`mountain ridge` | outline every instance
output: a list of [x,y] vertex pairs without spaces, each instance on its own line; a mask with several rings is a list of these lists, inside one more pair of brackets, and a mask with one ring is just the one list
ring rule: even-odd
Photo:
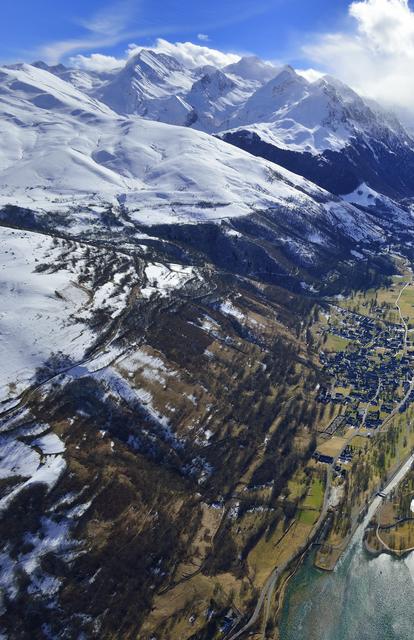
[[364,183],[387,196],[397,200],[414,197],[414,141],[395,116],[372,101],[362,97],[345,84],[328,75],[310,82],[288,65],[276,67],[253,56],[244,56],[237,62],[221,68],[212,66],[187,68],[171,55],[144,49],[127,61],[125,65],[106,74],[64,69],[60,66],[49,69],[54,73],[77,85],[89,95],[107,104],[120,115],[139,115],[147,119],[193,128],[220,136],[228,142],[304,176],[337,195],[345,195],[353,192]]

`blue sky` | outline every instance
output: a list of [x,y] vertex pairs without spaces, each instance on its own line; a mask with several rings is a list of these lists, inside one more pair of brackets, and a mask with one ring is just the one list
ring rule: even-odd
[[120,56],[131,41],[148,46],[158,37],[171,40],[200,42],[198,34],[209,36],[209,46],[227,51],[250,52],[271,59],[288,59],[294,63],[303,59],[300,45],[314,33],[342,28],[347,20],[348,0],[132,0],[123,0],[108,3],[96,0],[3,0],[0,27],[0,59],[5,62],[45,57],[66,58],[77,53],[89,53],[93,51]]

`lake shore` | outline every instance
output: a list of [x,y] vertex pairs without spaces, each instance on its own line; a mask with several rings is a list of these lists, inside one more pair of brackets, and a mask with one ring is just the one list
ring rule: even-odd
[[[383,581],[383,565],[387,566],[397,580],[398,570],[394,564],[396,556],[387,551],[367,548],[365,542],[365,531],[383,502],[382,496],[374,495],[362,519],[355,527],[334,567],[330,570],[321,571],[315,564],[315,553],[307,553],[303,558],[300,566],[292,567],[292,575],[288,577],[280,594],[284,601],[280,605],[281,616],[280,621],[280,637],[286,640],[296,637],[286,630],[295,629],[297,634],[300,632],[294,618],[300,608],[301,615],[309,615],[312,619],[312,625],[318,628],[319,622],[317,607],[326,606],[325,600],[335,596],[327,595],[332,588],[332,594],[347,592],[360,571],[369,576],[369,584],[373,579],[370,573],[375,569],[375,588],[385,593],[387,587]],[[392,475],[382,492],[386,497],[399,485],[411,468],[414,461],[414,457],[412,453]],[[308,634],[309,640],[321,637],[331,640],[348,639],[347,630],[340,628],[343,635],[321,636]],[[399,556],[405,570],[410,551]],[[412,636],[394,636],[390,634],[389,639],[401,640]],[[340,607],[342,595],[335,599],[336,606]],[[337,625],[332,617],[332,630]],[[328,610],[326,619],[331,620]],[[349,597],[353,600],[353,592]],[[388,640],[388,636],[384,636],[384,640]],[[361,588],[359,584],[355,588]],[[382,640],[382,636],[377,637]]]

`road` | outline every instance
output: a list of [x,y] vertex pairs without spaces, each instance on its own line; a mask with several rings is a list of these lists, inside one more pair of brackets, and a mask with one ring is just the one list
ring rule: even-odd
[[[365,425],[369,411],[370,406],[374,404],[378,397],[380,393],[382,385],[382,381],[380,380],[375,394],[371,400],[367,404],[362,420],[359,430],[361,430]],[[354,436],[354,434],[353,434],[351,440]]]
[[402,325],[403,325],[404,329],[404,351],[405,353],[407,349],[408,331],[408,327],[402,313],[400,305],[400,301],[403,294],[406,289],[411,285],[412,281],[411,279],[401,290],[395,304],[398,310]]

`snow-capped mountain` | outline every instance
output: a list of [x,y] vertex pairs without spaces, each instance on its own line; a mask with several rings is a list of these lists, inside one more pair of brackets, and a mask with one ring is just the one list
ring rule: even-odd
[[243,57],[237,62],[219,69],[211,65],[190,69],[170,55],[143,49],[120,68],[106,73],[67,68],[60,65],[49,67],[42,62],[36,65],[70,83],[83,92],[105,104],[120,116],[138,115],[146,119],[193,128],[218,135],[230,143],[304,176],[330,191],[341,195],[354,192],[363,182],[379,192],[396,199],[414,196],[414,142],[395,117],[387,113],[372,101],[364,99],[347,86],[328,76],[311,83],[289,66],[277,67],[252,56]]
[[[344,148],[353,136],[362,135],[377,136],[383,134],[388,123],[379,121],[378,115],[373,112],[356,93],[333,79],[326,77],[311,83],[295,72],[293,68],[286,66],[270,81],[254,93],[232,116],[229,122],[234,128],[243,127],[260,134],[265,141],[289,150],[317,154],[326,150],[338,151]],[[403,134],[402,127],[398,134]]]
[[[120,114],[134,114],[170,123],[188,125],[207,131],[219,129],[224,121],[260,87],[277,73],[277,68],[253,56],[242,57],[238,62],[221,69],[210,65],[192,69],[187,68],[170,55],[143,49],[129,60],[123,68],[112,73],[100,87],[96,88],[96,73],[91,90],[93,94]],[[62,70],[57,69],[57,74],[78,86],[80,81],[87,88],[82,76],[75,75],[71,78],[67,69],[63,77]],[[182,104],[181,110],[177,111],[177,102]],[[193,116],[189,117],[189,112],[193,112]]]
[[170,98],[177,94],[184,95],[191,87],[195,79],[194,73],[186,68],[169,55],[157,53],[147,50],[143,50],[128,61],[123,69],[118,72],[96,93],[96,97],[107,104],[118,113],[123,114],[152,115],[150,105],[153,100],[159,100],[163,98]]
[[193,120],[190,126],[204,131],[213,132],[219,131],[238,109],[242,108],[252,95],[264,85],[267,81],[278,73],[278,68],[269,63],[265,63],[255,56],[247,56],[241,58],[239,62],[231,64],[219,70],[213,67],[206,69],[201,78],[193,84],[192,88],[185,96],[185,100],[193,108]]
[[47,211],[71,211],[106,206],[123,207],[129,211],[135,222],[148,224],[229,219],[263,211],[279,212],[282,207],[295,211],[304,219],[319,219],[328,227],[339,222],[345,233],[355,234],[359,237],[369,236],[372,232],[371,223],[364,223],[352,206],[343,204],[305,179],[238,149],[202,132],[149,121],[138,117],[120,117],[106,105],[90,97],[49,72],[29,65],[1,69],[0,116],[4,124],[4,134],[0,142],[0,202],[4,207],[9,204]]
[[226,66],[223,70],[227,74],[234,75],[246,81],[254,82],[262,84],[272,79],[278,73],[278,67],[268,62],[263,61],[256,56],[244,56],[237,62]]
[[236,108],[244,103],[251,93],[253,89],[250,83],[241,82],[237,76],[233,76],[227,75],[220,70],[213,69],[204,74],[199,80],[194,83],[191,89],[185,97],[187,104],[191,105],[193,115],[190,126],[203,131],[214,132],[218,130],[226,119],[229,118]]
[[285,67],[278,75],[258,90],[235,112],[227,124],[229,130],[220,134],[226,140],[257,155],[267,158],[303,175],[334,193],[345,194],[352,192],[362,183],[366,183],[376,190],[397,198],[414,195],[414,142],[395,117],[385,112],[377,105],[362,98],[347,86],[330,77],[324,77],[314,82],[309,82],[289,67]]
[[150,50],[143,49],[131,58],[124,66],[109,72],[99,72],[68,68],[61,64],[50,66],[42,62],[37,62],[33,65],[56,75],[103,102],[120,115],[139,115],[148,119],[197,128],[206,131],[218,131],[239,107],[259,88],[277,73],[278,68],[253,56],[246,56],[222,69],[209,65],[188,69],[172,56]]

